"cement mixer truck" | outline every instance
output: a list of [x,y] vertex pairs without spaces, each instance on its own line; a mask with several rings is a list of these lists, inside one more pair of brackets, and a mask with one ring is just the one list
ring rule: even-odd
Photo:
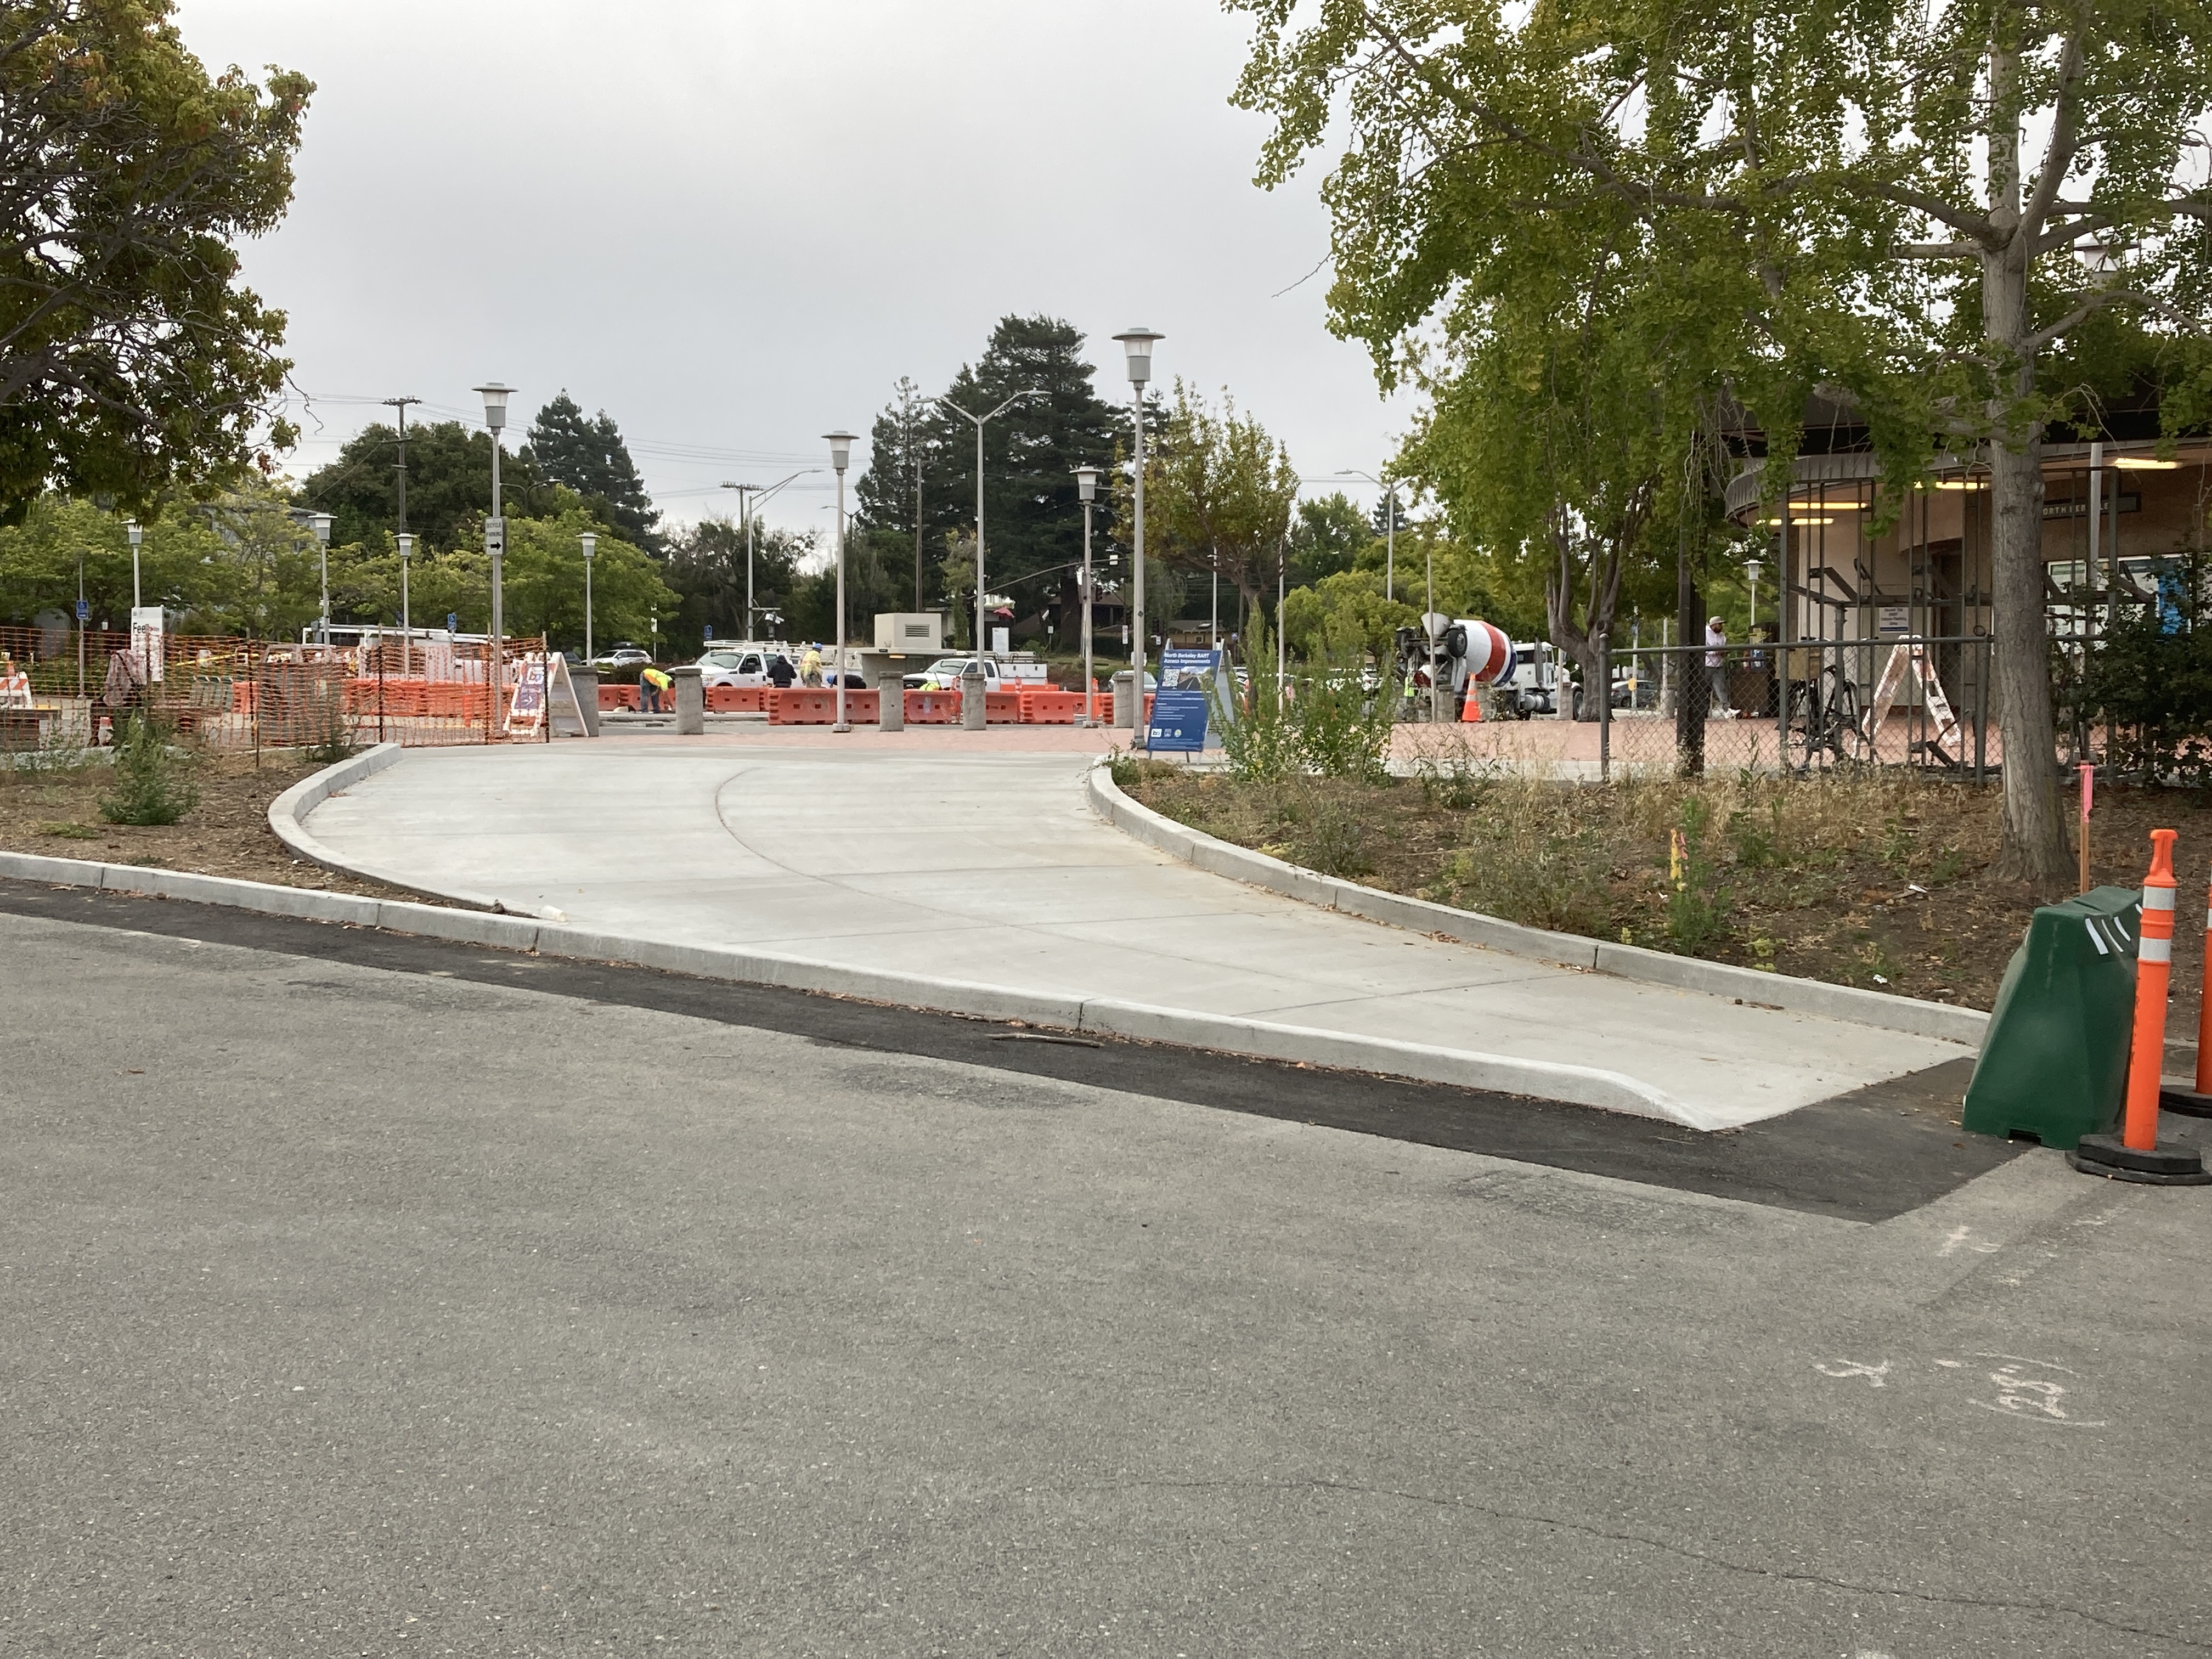
[[1458,720],[1469,685],[1502,685],[1513,682],[1521,654],[1504,630],[1480,619],[1450,617],[1441,613],[1425,613],[1420,628],[1401,628],[1395,631],[1399,687],[1413,686],[1407,718],[1429,719],[1432,705],[1441,720]]

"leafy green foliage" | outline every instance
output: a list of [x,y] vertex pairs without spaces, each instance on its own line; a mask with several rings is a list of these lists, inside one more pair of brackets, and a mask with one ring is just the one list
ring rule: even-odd
[[[488,431],[472,431],[458,421],[410,427],[406,438],[408,527],[430,546],[450,550],[475,535],[489,507],[493,440]],[[345,444],[336,459],[310,475],[300,487],[300,500],[307,507],[333,514],[333,544],[354,544],[398,528],[397,491],[398,433],[394,427],[373,422]],[[532,517],[557,510],[556,489],[526,453],[507,454],[501,462],[502,500],[507,517]]]
[[[2212,618],[2166,615],[2160,607],[2148,607],[2125,614],[2088,654],[2080,687],[2082,717],[2109,732],[2108,763],[2144,781],[2179,783],[2199,788],[2212,784]],[[2177,585],[2184,592],[2199,586],[2193,576]]]
[[171,752],[172,732],[163,722],[143,714],[132,714],[126,721],[113,756],[115,789],[100,799],[100,811],[108,822],[119,824],[158,825],[174,823],[197,806],[199,793],[189,763]]
[[[289,365],[278,355],[285,320],[240,283],[234,240],[275,229],[290,203],[293,155],[313,83],[299,75],[274,70],[264,90],[234,70],[211,78],[171,24],[172,0],[17,0],[0,26],[0,523],[18,524],[49,485],[141,505],[172,484],[235,480],[246,471],[254,440]],[[280,419],[268,435],[280,447],[293,430]]]

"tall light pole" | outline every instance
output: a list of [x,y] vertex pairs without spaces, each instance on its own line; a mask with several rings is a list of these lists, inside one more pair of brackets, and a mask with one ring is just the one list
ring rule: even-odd
[[592,568],[598,538],[595,532],[585,532],[579,534],[585,568],[586,586],[586,620],[585,662],[588,665],[592,659],[593,648]]
[[1082,586],[1083,704],[1076,723],[1085,727],[1092,724],[1090,713],[1094,690],[1092,649],[1092,516],[1097,484],[1102,474],[1100,468],[1086,465],[1075,471],[1084,519]]
[[1015,393],[986,414],[978,416],[944,398],[933,399],[940,407],[965,417],[975,425],[976,436],[976,482],[975,625],[975,648],[979,662],[988,644],[986,630],[984,495],[984,429],[987,423],[1024,398],[1036,394],[1027,390]]
[[844,483],[855,434],[840,429],[823,435],[831,447],[832,465],[836,476],[836,636],[837,655],[835,732],[849,732],[852,728],[847,718],[846,590],[846,538],[844,505]]
[[745,539],[746,568],[746,612],[745,642],[751,643],[755,634],[753,514],[758,507],[798,477],[811,475],[820,469],[807,468],[796,471],[770,487],[724,480],[720,487],[738,493]]
[[411,613],[409,580],[415,536],[402,530],[395,537],[402,568],[403,629],[403,677],[412,677],[411,645]]
[[484,542],[489,566],[490,613],[489,624],[490,645],[487,672],[495,726],[498,718],[497,710],[503,691],[503,559],[505,543],[500,469],[501,442],[507,399],[513,389],[494,380],[474,389],[483,397],[486,423],[493,441],[491,460],[491,515],[484,523]]
[[133,607],[134,612],[143,605],[141,592],[140,550],[143,535],[143,526],[135,520],[127,520],[125,527],[132,555],[133,580]]
[[[1139,325],[1113,337],[1124,345],[1128,374],[1133,394],[1134,463],[1133,577],[1132,640],[1134,676],[1132,706],[1132,733],[1144,733],[1143,684],[1147,652],[1145,628],[1144,594],[1145,570],[1144,538],[1145,433],[1143,399],[1150,377],[1153,344],[1165,336]],[[1133,747],[1145,747],[1141,735],[1133,737]]]
[[319,545],[320,559],[320,641],[326,648],[330,642],[330,607],[328,586],[328,552],[334,520],[332,514],[319,513],[313,515],[313,532]]

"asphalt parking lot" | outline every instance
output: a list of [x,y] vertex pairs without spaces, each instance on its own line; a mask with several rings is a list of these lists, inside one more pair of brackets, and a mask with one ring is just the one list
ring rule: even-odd
[[1722,1138],[1592,1121],[1596,1114],[1142,1049],[1079,1048],[969,1023],[139,901],[0,893],[9,1000],[0,1108],[0,1393],[9,1427],[0,1529],[0,1652],[33,1654],[1138,1654],[2178,1655],[2206,1650],[2208,1196],[2093,1182],[2049,1154],[1958,1143],[1930,1098],[1855,1099]]

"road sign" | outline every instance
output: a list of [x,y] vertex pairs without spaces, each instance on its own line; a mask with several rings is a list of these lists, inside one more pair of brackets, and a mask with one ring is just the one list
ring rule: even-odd
[[713,635],[711,624],[707,624],[704,629],[702,637],[705,641],[711,641]]
[[447,618],[448,630],[450,634],[458,631],[458,617],[457,613],[449,612]]
[[484,522],[484,542],[487,556],[495,558],[502,557],[505,549],[505,521],[503,517],[488,517]]
[[81,625],[88,621],[90,614],[90,606],[88,600],[79,599],[76,605],[76,620]]

